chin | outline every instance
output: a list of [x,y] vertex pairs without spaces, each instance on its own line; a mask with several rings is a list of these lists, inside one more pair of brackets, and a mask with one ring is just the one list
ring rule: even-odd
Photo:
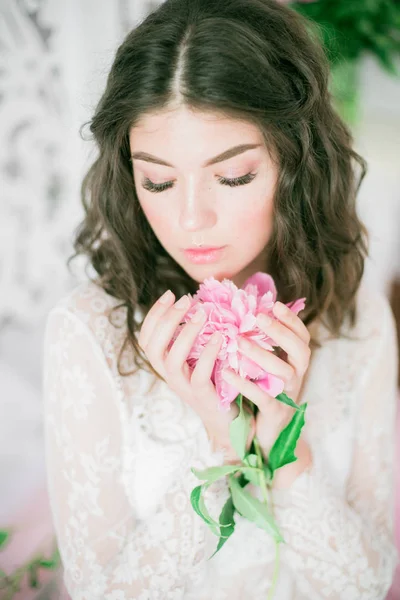
[[[193,280],[199,283],[203,283],[204,279],[212,277],[221,283],[225,279],[233,280],[233,279],[237,274],[235,270],[234,272],[224,269],[220,269],[216,268],[211,265],[204,265],[200,275],[200,268],[196,269],[193,273],[189,272],[188,273]],[[201,267],[201,265],[198,266]]]

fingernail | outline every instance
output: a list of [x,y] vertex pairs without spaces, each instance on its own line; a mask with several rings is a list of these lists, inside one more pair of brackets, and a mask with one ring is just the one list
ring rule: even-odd
[[183,296],[180,300],[175,303],[174,308],[178,309],[182,309],[188,306],[189,304],[189,300],[187,296]]
[[269,316],[265,314],[259,314],[257,317],[257,324],[262,327],[266,327],[270,325],[272,323],[273,319]]
[[277,316],[281,315],[281,316],[285,314],[288,307],[279,301],[275,303],[273,307],[273,311]]
[[173,295],[171,291],[169,290],[163,294],[159,300],[159,302],[163,304],[167,304],[171,299]]
[[205,311],[202,309],[198,309],[196,313],[194,315],[191,320],[194,323],[198,323],[204,319],[206,315]]

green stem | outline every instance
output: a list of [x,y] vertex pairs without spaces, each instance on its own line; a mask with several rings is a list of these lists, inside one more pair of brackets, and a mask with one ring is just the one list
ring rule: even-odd
[[275,563],[273,577],[272,584],[268,595],[267,600],[272,600],[276,585],[278,576],[279,566],[279,557],[280,559],[279,552],[280,542],[275,541]]
[[267,483],[265,478],[265,474],[263,468],[263,457],[260,445],[257,436],[253,438],[254,445],[258,460],[258,467],[260,470],[260,478],[261,486],[265,502],[268,508],[269,503]]
[[[265,474],[263,468],[263,457],[260,445],[257,436],[253,438],[254,445],[258,460],[258,466],[260,470],[260,478],[261,486],[265,502],[268,508],[269,503],[268,490],[268,486],[265,478]],[[280,543],[275,540],[275,560],[274,571],[273,575],[272,584],[268,594],[267,600],[272,600],[274,593],[277,581],[279,569],[279,558],[280,560],[279,547]]]

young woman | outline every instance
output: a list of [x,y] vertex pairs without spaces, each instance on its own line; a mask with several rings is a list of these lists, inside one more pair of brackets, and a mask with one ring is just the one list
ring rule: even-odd
[[[78,286],[49,311],[45,338],[44,407],[49,492],[66,585],[72,600],[144,600],[157,599],[228,600],[266,599],[273,578],[276,547],[268,533],[236,513],[234,534],[210,561],[218,540],[191,507],[190,492],[200,483],[191,470],[238,461],[229,439],[229,427],[238,412],[235,402],[227,413],[219,412],[210,375],[223,339],[208,344],[191,374],[185,360],[204,322],[188,322],[168,351],[170,340],[189,308],[185,301],[206,278],[230,279],[240,288],[257,271],[272,275],[282,304],[305,297],[307,307],[298,315],[277,306],[273,324],[260,326],[277,340],[283,352],[278,356],[254,346],[242,351],[270,372],[281,377],[295,402],[308,402],[307,417],[296,451],[299,460],[280,469],[272,489],[274,516],[287,544],[281,546],[279,575],[274,596],[277,600],[377,600],[386,597],[398,557],[393,542],[393,466],[397,349],[394,320],[387,298],[362,281],[368,236],[356,213],[356,194],[365,170],[364,160],[353,150],[350,133],[332,107],[328,87],[328,65],[318,42],[298,13],[272,0],[167,0],[128,35],[117,51],[104,92],[89,126],[100,153],[83,181],[82,193],[86,216],[75,236],[75,255],[84,253],[97,276]],[[258,406],[248,442],[257,434],[266,456],[285,419],[280,403],[249,381],[235,377],[237,389]],[[216,519],[229,494],[225,479],[207,489],[206,505]],[[201,260],[187,248],[223,247]]]

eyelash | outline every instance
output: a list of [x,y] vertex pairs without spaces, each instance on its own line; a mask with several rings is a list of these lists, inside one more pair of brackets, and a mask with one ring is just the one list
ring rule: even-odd
[[[255,177],[257,173],[249,173],[241,177],[230,179],[218,177],[219,182],[223,185],[234,187],[249,184]],[[166,182],[162,184],[155,184],[145,177],[143,185],[144,189],[156,193],[164,191],[172,187],[174,182]]]

